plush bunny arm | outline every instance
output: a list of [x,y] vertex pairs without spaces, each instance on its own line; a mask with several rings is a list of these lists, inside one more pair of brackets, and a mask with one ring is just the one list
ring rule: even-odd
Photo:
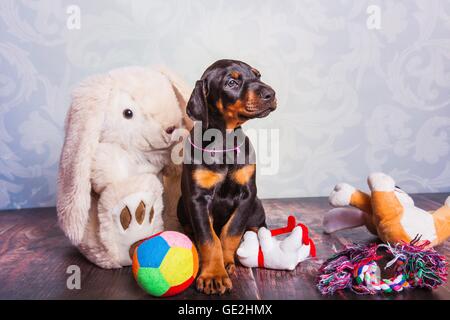
[[151,164],[140,154],[131,150],[125,150],[120,145],[112,143],[99,143],[93,160],[91,175],[91,181],[94,190],[99,194],[110,184],[114,183],[118,183],[134,175],[149,174],[157,175],[161,170],[162,166],[156,166]]
[[99,194],[109,185],[125,179],[130,175],[131,165],[128,160],[128,156],[126,152],[117,145],[109,143],[99,143],[93,162],[91,174],[91,180],[94,191]]

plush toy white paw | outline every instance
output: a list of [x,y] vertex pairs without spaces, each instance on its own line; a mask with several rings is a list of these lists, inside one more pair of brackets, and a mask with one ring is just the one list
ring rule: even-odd
[[382,173],[373,173],[369,175],[368,180],[368,184],[372,192],[373,191],[389,192],[395,190],[395,181],[389,175]]
[[355,188],[352,186],[346,183],[340,183],[339,185],[338,183],[330,194],[329,199],[329,203],[333,206],[337,207],[346,206],[350,204],[351,197],[354,192],[355,192]]
[[259,242],[258,237],[256,232],[251,231],[247,231],[243,236],[243,240],[237,250],[237,255],[241,264],[247,267],[258,267],[258,260]]
[[[293,216],[288,217],[288,223],[287,227],[273,230],[269,230],[263,227],[259,229],[257,234],[252,231],[248,231],[244,234],[243,241],[237,251],[237,255],[241,264],[247,267],[262,267],[271,269],[286,270],[294,270],[299,263],[305,260],[310,256],[315,256],[315,247],[313,242],[308,236],[308,229],[302,224],[297,225]],[[277,239],[276,236],[282,234],[290,233],[291,234],[282,240]]]

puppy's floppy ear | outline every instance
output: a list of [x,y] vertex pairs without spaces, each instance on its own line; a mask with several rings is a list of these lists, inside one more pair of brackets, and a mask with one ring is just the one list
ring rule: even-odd
[[253,72],[255,76],[259,78],[260,76],[261,78],[261,73],[256,69],[255,68],[251,68],[252,73]]
[[72,102],[67,114],[65,126],[66,135],[60,159],[57,187],[57,211],[59,224],[61,228],[75,246],[81,243],[89,217],[89,212],[91,205],[91,166],[99,141],[106,108],[110,100],[112,88],[111,78],[106,75],[90,77],[80,84],[73,92]]
[[208,121],[208,108],[206,98],[208,93],[207,91],[206,80],[198,80],[195,85],[195,87],[188,102],[186,110],[187,114],[192,120],[197,121],[201,121],[203,127],[207,128],[209,124]]

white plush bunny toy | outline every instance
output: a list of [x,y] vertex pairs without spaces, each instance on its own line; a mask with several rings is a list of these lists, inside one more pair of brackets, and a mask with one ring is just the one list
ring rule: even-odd
[[73,92],[72,102],[66,118],[66,136],[61,156],[58,181],[57,208],[60,226],[70,240],[92,262],[104,268],[117,268],[131,264],[130,251],[133,244],[163,229],[163,208],[165,207],[164,216],[175,217],[176,202],[180,196],[179,170],[171,161],[171,151],[177,141],[178,128],[189,127],[190,123],[185,116],[185,107],[190,91],[179,78],[167,70],[159,71],[142,67],[128,67],[111,71],[106,74],[91,77],[82,82]]
[[[236,252],[240,263],[247,267],[256,267],[281,270],[294,270],[299,263],[305,260],[310,256],[315,258],[315,245],[308,235],[308,230],[306,226],[302,224],[297,224],[294,216],[289,216],[287,226],[279,229],[269,230],[263,227],[259,229],[257,233],[253,231],[248,231],[244,234],[243,241]],[[276,236],[287,233],[291,233],[285,239],[281,240],[277,239]]]

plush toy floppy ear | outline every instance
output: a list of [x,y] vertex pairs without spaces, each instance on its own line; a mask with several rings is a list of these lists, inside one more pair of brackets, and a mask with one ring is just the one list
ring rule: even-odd
[[205,80],[198,80],[195,85],[195,87],[188,102],[186,110],[187,114],[192,120],[197,121],[201,121],[204,128],[206,128],[209,126],[208,119],[208,110],[206,98],[208,93]]
[[109,102],[112,89],[109,75],[90,77],[80,84],[78,88],[73,91],[72,103],[68,111],[65,126],[66,135],[60,159],[60,163],[58,176],[57,203],[58,220],[61,228],[74,245],[78,245],[82,240],[85,228],[88,221],[91,202],[91,164],[99,141],[101,128],[103,123],[106,106]]
[[157,66],[157,70],[162,74],[168,78],[171,83],[178,102],[183,114],[183,122],[184,126],[187,130],[191,129],[193,124],[190,118],[187,116],[186,111],[187,101],[188,101],[191,90],[187,84],[176,74],[171,70],[164,66],[159,65],[161,66]]

